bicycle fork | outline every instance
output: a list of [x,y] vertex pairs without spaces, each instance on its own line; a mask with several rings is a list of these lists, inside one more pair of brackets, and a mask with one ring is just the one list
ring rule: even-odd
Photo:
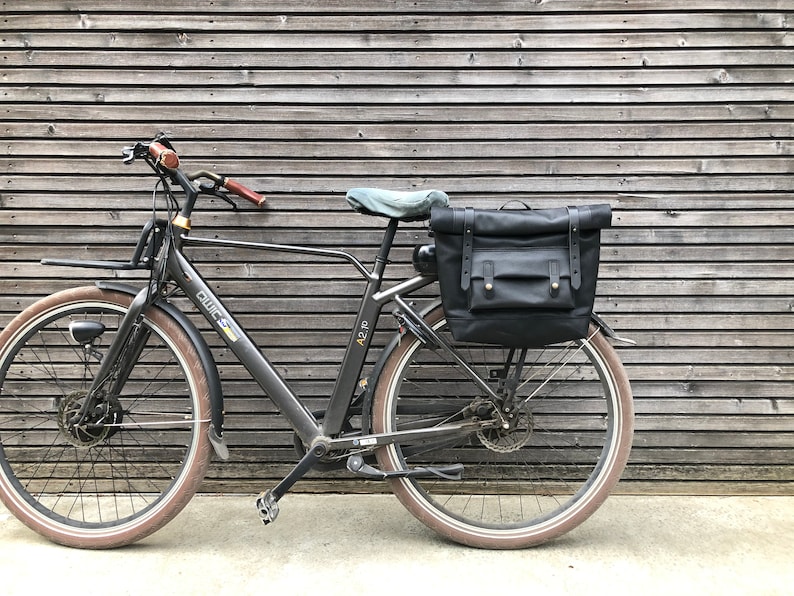
[[[123,351],[128,348],[130,338],[134,336],[139,328],[143,312],[149,301],[152,291],[147,286],[136,295],[118,327],[116,334],[105,355],[95,354],[100,362],[100,366],[80,408],[68,421],[69,429],[79,428],[84,424],[96,405],[98,398],[103,392],[108,395],[116,394],[126,381],[131,368],[118,370]],[[105,327],[100,323],[89,322],[70,326],[72,337],[86,349],[86,357],[95,352],[93,342],[104,333]],[[144,337],[137,336],[131,353],[126,355],[124,360],[131,365],[135,362],[148,336],[148,332],[143,330]],[[110,381],[114,382],[109,391],[105,391],[104,387]]]

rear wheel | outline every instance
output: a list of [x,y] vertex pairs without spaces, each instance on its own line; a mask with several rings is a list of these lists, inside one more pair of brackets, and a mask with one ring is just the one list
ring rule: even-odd
[[37,302],[14,319],[0,336],[0,499],[24,523],[56,543],[85,548],[109,548],[128,544],[151,534],[172,519],[190,500],[203,478],[212,455],[208,438],[209,386],[201,361],[187,334],[175,320],[156,306],[148,309],[126,350],[135,363],[131,370],[117,371],[119,381],[107,383],[79,426],[73,422],[83,406],[99,366],[133,298],[126,294],[87,287],[64,291]]
[[[402,442],[380,448],[376,454],[383,470],[403,470],[422,466],[439,468],[461,463],[465,466],[461,480],[434,478],[391,478],[392,489],[404,506],[422,522],[453,541],[484,548],[521,548],[545,542],[578,526],[598,508],[618,481],[629,454],[633,428],[633,406],[629,382],[616,353],[603,335],[592,328],[590,339],[531,349],[521,358],[521,351],[492,345],[455,343],[448,331],[441,307],[427,315],[426,321],[452,344],[463,358],[498,394],[515,379],[515,398],[495,404],[443,350],[432,349],[411,336],[405,337],[389,356],[378,383],[373,404],[373,430],[377,433],[419,429],[457,421],[481,420],[488,427],[466,435],[429,442]],[[516,374],[518,360],[523,360],[523,368]]]

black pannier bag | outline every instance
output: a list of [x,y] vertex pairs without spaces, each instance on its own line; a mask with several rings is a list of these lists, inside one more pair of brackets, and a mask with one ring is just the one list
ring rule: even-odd
[[611,226],[611,209],[608,204],[533,210],[482,210],[470,208],[432,208],[431,227],[435,239],[437,266],[443,307],[453,337],[458,341],[497,344],[512,347],[534,347],[586,337],[592,312],[598,272],[601,228]]

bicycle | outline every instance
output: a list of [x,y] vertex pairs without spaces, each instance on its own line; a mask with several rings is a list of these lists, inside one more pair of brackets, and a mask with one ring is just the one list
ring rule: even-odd
[[[588,337],[539,349],[521,350],[455,342],[446,328],[443,307],[437,302],[419,310],[410,298],[436,281],[432,244],[416,247],[414,277],[382,287],[390,249],[401,221],[426,219],[431,205],[448,203],[445,193],[359,189],[369,214],[387,218],[382,243],[371,267],[343,250],[206,238],[190,234],[192,212],[199,196],[218,197],[236,207],[231,194],[262,207],[265,198],[236,181],[205,170],[187,174],[166,136],[123,149],[126,164],[143,158],[159,178],[155,191],[166,195],[167,218],[155,214],[145,225],[129,262],[44,259],[43,264],[150,272],[144,289],[110,281],[58,292],[31,305],[0,333],[0,499],[25,524],[56,543],[80,548],[111,548],[130,544],[155,532],[179,513],[199,488],[212,456],[229,458],[223,432],[223,394],[215,362],[204,338],[173,299],[187,297],[290,423],[297,438],[298,464],[279,484],[257,496],[256,506],[265,524],[277,519],[280,498],[312,468],[345,468],[356,477],[386,481],[402,504],[423,523],[452,541],[481,548],[523,548],[553,539],[579,525],[600,506],[620,477],[630,451],[634,409],[629,379],[609,339],[621,339],[595,314]],[[367,281],[335,385],[324,412],[311,412],[293,391],[184,254],[184,247],[229,247],[297,253],[347,261]],[[399,328],[364,381],[360,380],[379,316],[386,305],[393,305]]]

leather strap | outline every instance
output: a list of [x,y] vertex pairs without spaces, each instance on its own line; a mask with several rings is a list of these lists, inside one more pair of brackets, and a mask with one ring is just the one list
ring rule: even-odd
[[463,244],[461,274],[461,289],[468,292],[471,282],[471,274],[473,254],[474,222],[474,209],[470,207],[466,207],[464,211]]
[[571,285],[574,290],[578,290],[581,286],[580,245],[580,219],[579,210],[576,206],[567,207],[569,218],[569,245],[570,261]]
[[495,266],[493,261],[485,261],[483,264],[483,281],[486,298],[491,299],[494,297]]
[[561,278],[560,273],[560,262],[554,258],[549,261],[549,292],[552,298],[556,298],[559,294],[560,282]]

